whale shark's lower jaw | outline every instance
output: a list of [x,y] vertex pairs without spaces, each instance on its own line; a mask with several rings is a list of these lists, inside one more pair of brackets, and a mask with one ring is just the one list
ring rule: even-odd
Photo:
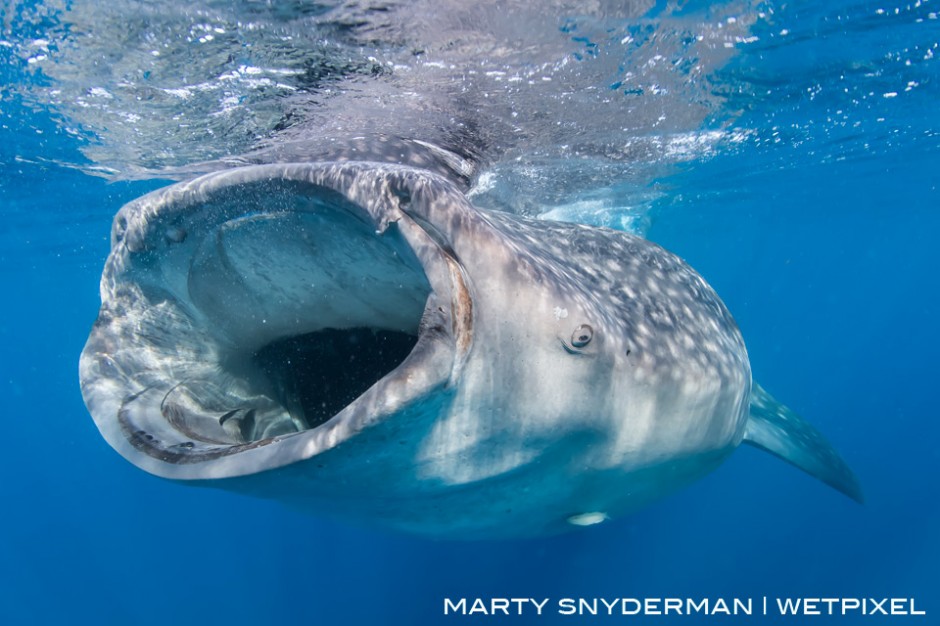
[[102,310],[80,360],[82,388],[89,409],[107,440],[133,463],[156,474],[174,478],[214,478],[253,473],[313,457],[435,393],[450,380],[469,339],[469,297],[455,263],[424,229],[404,215],[407,192],[361,188],[376,177],[337,180],[327,166],[257,166],[221,173],[153,193],[125,207],[114,221],[113,250],[102,279]]

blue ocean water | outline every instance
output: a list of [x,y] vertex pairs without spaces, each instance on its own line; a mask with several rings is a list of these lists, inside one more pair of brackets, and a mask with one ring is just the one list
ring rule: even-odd
[[[207,489],[188,488],[149,476],[117,456],[99,436],[77,389],[77,359],[97,312],[100,269],[107,254],[110,219],[120,205],[162,182],[108,182],[67,165],[86,162],[58,115],[3,87],[0,157],[0,266],[4,288],[0,327],[5,425],[0,492],[0,620],[4,623],[227,624],[612,623],[747,623],[792,624],[940,623],[940,429],[936,406],[936,354],[940,347],[936,237],[940,229],[940,86],[937,7],[927,3],[844,2],[779,6],[757,45],[744,45],[713,83],[740,112],[732,124],[745,138],[689,161],[648,184],[660,197],[649,217],[648,236],[688,260],[715,287],[743,329],[756,379],[825,432],[857,472],[868,502],[861,507],[757,449],[741,449],[707,479],[635,515],[567,536],[509,542],[438,542],[363,530],[293,512],[275,503]],[[759,598],[766,597],[911,597],[927,617],[710,618],[534,615],[489,618],[444,616],[444,598],[613,598],[626,597]],[[0,85],[37,80],[7,56]]]

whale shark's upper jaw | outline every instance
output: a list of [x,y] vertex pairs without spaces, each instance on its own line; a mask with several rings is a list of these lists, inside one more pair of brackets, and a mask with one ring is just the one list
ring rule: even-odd
[[153,193],[123,208],[115,220],[113,250],[102,280],[102,310],[81,359],[82,390],[90,410],[108,441],[135,464],[160,475],[179,478],[206,478],[251,473],[310,458],[443,389],[455,377],[470,343],[472,302],[460,268],[438,239],[406,214],[407,192],[356,189],[357,181],[324,175],[325,167],[297,166],[259,166],[218,174]]

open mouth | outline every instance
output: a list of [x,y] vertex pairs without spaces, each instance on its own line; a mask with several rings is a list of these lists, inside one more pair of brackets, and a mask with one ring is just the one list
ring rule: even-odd
[[[174,186],[125,207],[115,220],[114,251],[102,279],[102,310],[82,357],[82,384],[87,404],[106,438],[131,459],[137,453],[172,464],[192,464],[271,444],[298,433],[315,431],[319,438],[302,453],[309,456],[398,411],[447,381],[467,334],[469,297],[458,266],[436,239],[401,209],[400,196],[378,195],[376,202],[353,202],[332,190],[309,182],[310,166],[261,166],[207,176],[196,189]],[[128,455],[126,442],[137,451]]]
[[[379,235],[374,225],[347,207],[298,194],[294,188],[271,189],[269,184],[263,197],[253,199],[242,189],[241,205],[250,210],[248,215],[226,220],[204,234],[195,248],[188,273],[187,289],[190,300],[204,316],[220,350],[219,366],[238,381],[245,399],[258,396],[270,399],[275,407],[251,401],[253,412],[236,407],[226,410],[218,421],[234,442],[254,441],[317,427],[325,423],[404,362],[418,342],[420,324],[431,290],[422,266],[394,223]],[[205,435],[217,438],[214,426]]]

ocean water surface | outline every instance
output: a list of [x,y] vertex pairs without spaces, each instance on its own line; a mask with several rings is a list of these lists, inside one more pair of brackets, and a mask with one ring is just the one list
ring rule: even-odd
[[[392,624],[501,623],[790,624],[940,623],[940,428],[935,398],[940,343],[936,241],[940,228],[940,6],[927,0],[882,2],[568,3],[505,2],[456,19],[460,4],[390,3],[371,13],[357,3],[165,3],[5,2],[0,5],[0,238],[2,375],[5,421],[0,488],[0,621],[6,624]],[[82,402],[77,361],[99,307],[98,281],[109,247],[110,221],[120,205],[167,182],[238,163],[268,160],[279,149],[287,160],[329,158],[330,149],[308,147],[377,132],[404,135],[418,126],[480,166],[470,177],[472,199],[483,207],[635,230],[685,258],[718,292],[741,326],[756,379],[825,433],[857,473],[868,500],[862,507],[773,457],[745,446],[706,479],[632,516],[558,537],[502,542],[435,541],[362,529],[289,510],[274,502],[163,481],[134,468],[103,442]],[[559,598],[766,598],[907,598],[927,616],[559,616]],[[445,616],[444,599],[550,598],[543,615]]]

